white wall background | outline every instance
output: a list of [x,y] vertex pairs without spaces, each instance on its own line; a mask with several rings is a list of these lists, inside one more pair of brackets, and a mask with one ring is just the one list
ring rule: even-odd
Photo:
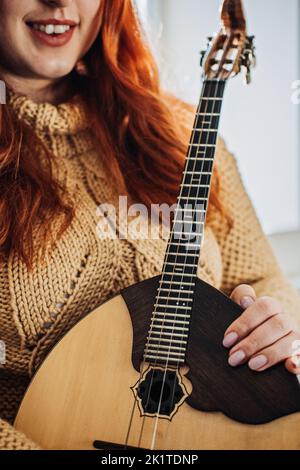
[[[299,53],[300,0],[243,0],[248,20],[248,32],[256,36],[258,66],[254,72],[252,85],[246,87],[240,75],[228,84],[221,126],[221,132],[227,142],[229,149],[234,152],[238,160],[244,181],[266,232],[275,233],[296,230],[300,228],[299,151],[299,115],[300,105],[292,104],[292,83],[300,78]],[[153,48],[159,61],[164,86],[189,102],[197,103],[201,88],[201,74],[199,66],[199,52],[205,45],[205,37],[219,30],[218,15],[220,0],[136,0],[140,5]]]

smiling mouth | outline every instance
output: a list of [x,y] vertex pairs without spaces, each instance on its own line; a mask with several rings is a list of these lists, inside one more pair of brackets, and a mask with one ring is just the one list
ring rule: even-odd
[[56,35],[63,34],[71,29],[76,27],[77,23],[73,21],[69,20],[64,20],[48,19],[50,20],[32,21],[25,23],[31,28],[35,30],[43,32],[49,35]]
[[30,21],[25,24],[30,28],[30,29],[35,38],[39,40],[46,45],[55,47],[62,46],[69,42],[78,23],[70,20],[62,20],[50,19],[48,20],[34,21]]

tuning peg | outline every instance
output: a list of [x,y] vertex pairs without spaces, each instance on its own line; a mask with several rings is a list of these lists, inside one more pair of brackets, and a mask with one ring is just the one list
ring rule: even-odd
[[212,37],[214,36],[208,36],[207,39],[207,46],[206,50],[204,50],[200,51],[200,57],[201,55],[200,62],[201,67],[202,67],[204,63],[204,59],[208,52],[211,46],[211,44],[214,38]]
[[200,66],[203,67],[204,61],[205,55],[206,57],[207,52],[206,50],[202,50],[201,52],[200,50]]

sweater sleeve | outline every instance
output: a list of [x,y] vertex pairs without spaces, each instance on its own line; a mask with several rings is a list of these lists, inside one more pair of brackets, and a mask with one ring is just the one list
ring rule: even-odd
[[12,426],[7,422],[1,419],[0,420],[0,450],[39,450],[40,448],[30,440],[23,434],[19,432]]
[[221,250],[223,269],[222,285],[221,289],[228,295],[237,286],[244,283],[249,284],[254,288],[258,296],[268,295],[280,300],[286,311],[293,315],[300,325],[300,298],[297,292],[285,278],[279,266],[268,240],[263,231],[249,197],[245,189],[234,157],[227,149],[224,141],[220,139],[217,151],[216,162],[220,183],[220,199],[230,218],[228,227],[218,214],[213,219],[212,225]]
[[15,429],[12,425],[14,421],[18,408],[29,382],[29,378],[27,377],[12,373],[0,368],[0,450],[36,450],[40,448],[23,434]]

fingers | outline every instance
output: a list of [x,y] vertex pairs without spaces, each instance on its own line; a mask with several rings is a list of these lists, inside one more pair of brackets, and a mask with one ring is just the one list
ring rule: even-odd
[[244,313],[229,326],[225,333],[223,343],[224,347],[230,347],[250,334],[255,329],[270,318],[281,313],[282,308],[280,303],[275,299],[268,297],[262,297],[255,301],[250,307],[246,309]]
[[228,361],[230,365],[234,367],[248,362],[249,368],[255,371],[261,372],[271,367],[280,362],[285,361],[285,366],[288,371],[294,374],[300,375],[300,334],[296,323],[291,316],[287,315],[282,312],[282,306],[277,300],[270,297],[262,297],[256,300],[256,295],[254,290],[251,286],[245,285],[240,285],[232,292],[231,299],[244,308],[243,314],[230,325],[224,334],[223,345],[227,348],[231,348]]
[[243,309],[246,309],[252,305],[256,299],[256,295],[254,290],[251,286],[243,284],[239,286],[235,289],[234,290],[231,295],[231,299],[236,303],[240,305]]
[[[279,340],[274,344],[262,350],[249,361],[249,366],[252,370],[259,371],[263,371],[272,366],[287,359],[288,359],[288,365],[291,366],[291,358],[294,352],[294,343],[300,340],[300,334],[293,332],[288,335],[284,337]],[[294,366],[291,371],[293,373],[299,373],[300,369]]]
[[[278,344],[279,353],[281,353],[279,340],[285,337],[295,330],[295,324],[289,315],[281,314],[277,314],[270,318],[270,319],[259,326],[244,339],[231,349],[229,357],[229,364],[234,367],[250,360],[249,367],[255,370],[260,369],[261,366],[267,364],[268,360],[264,360],[264,364],[261,364],[263,358],[260,358],[261,361],[257,360],[252,362],[254,356],[260,351],[276,343],[276,349]],[[281,358],[281,360],[286,359],[286,356]]]

